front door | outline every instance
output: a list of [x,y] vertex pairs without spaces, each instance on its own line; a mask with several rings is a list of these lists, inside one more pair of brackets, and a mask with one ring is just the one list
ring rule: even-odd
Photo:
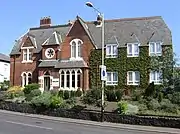
[[45,91],[49,91],[50,89],[50,77],[44,77],[44,89]]

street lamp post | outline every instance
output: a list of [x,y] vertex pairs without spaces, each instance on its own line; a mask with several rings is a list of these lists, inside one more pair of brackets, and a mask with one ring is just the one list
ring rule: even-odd
[[[97,12],[98,12],[102,20],[100,21],[102,21],[101,24],[102,22],[101,27],[101,35],[102,33],[101,37],[102,49],[102,61],[101,65],[102,63],[101,68],[102,71],[104,64],[104,14],[103,14],[96,8],[95,8],[91,2],[86,2],[86,4],[87,6],[92,8]],[[101,77],[102,82],[102,86],[101,95],[102,95],[101,98],[101,120],[103,123],[104,119],[104,81]]]

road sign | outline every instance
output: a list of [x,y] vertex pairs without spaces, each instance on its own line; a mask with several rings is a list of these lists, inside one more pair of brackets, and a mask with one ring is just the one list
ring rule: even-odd
[[106,66],[102,65],[100,66],[101,70],[101,79],[102,81],[106,81],[107,77]]

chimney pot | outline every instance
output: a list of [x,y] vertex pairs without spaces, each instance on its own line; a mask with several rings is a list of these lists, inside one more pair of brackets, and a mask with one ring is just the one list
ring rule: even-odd
[[51,20],[50,16],[48,17],[42,17],[40,20],[40,27],[46,27],[46,28],[51,26]]

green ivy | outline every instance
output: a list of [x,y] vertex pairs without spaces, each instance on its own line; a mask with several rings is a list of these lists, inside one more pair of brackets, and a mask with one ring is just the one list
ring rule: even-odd
[[[105,58],[105,64],[107,68],[107,71],[113,71],[113,72],[117,71],[118,73],[118,85],[116,86],[106,86],[107,90],[108,88],[112,89],[114,88],[123,89],[133,89],[137,87],[138,86],[127,86],[127,71],[139,71],[140,73],[140,86],[139,84],[138,88],[146,89],[149,84],[149,78],[150,64],[151,60],[149,56],[149,47],[147,46],[141,46],[140,49],[139,57],[127,57],[127,48],[125,47],[119,48],[118,51],[118,57],[116,58]],[[100,88],[101,86],[100,74],[100,70],[99,65],[101,65],[101,49],[96,49],[91,52],[90,63],[89,61],[90,67],[90,87],[93,88]]]

